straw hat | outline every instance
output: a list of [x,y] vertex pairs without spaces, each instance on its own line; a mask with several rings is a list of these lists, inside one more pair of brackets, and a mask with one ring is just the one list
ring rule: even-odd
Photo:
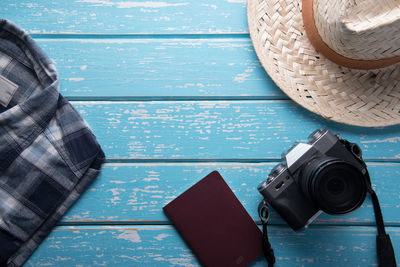
[[274,81],[293,100],[311,111],[338,122],[361,126],[386,126],[400,123],[400,62],[400,12],[400,0],[257,0],[249,0],[247,13],[251,38],[257,54],[263,66]]

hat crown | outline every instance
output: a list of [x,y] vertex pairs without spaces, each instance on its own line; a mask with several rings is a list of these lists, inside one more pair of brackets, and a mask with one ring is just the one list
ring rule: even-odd
[[400,0],[313,0],[313,11],[315,23],[318,32],[325,44],[337,53],[347,58],[359,60],[376,60],[392,58],[400,55]]

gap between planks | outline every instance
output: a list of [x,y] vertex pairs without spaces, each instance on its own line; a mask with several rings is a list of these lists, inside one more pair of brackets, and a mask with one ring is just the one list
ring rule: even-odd
[[[92,226],[90,227],[99,226],[121,226],[125,227],[132,226],[173,226],[172,222],[166,221],[148,221],[146,220],[142,221],[138,220],[126,221],[102,221],[91,221],[83,222],[85,221],[73,222],[71,221],[67,222],[63,222],[57,223],[57,226]],[[353,223],[345,222],[347,223],[342,222],[332,223],[321,223],[313,224],[313,227],[334,227],[338,226],[342,227],[346,227],[350,226],[355,227],[377,227],[374,221],[369,222],[357,222]],[[385,222],[385,227],[400,227],[400,222]],[[272,222],[268,224],[273,226],[290,227],[285,223],[281,222],[279,223]],[[254,222],[261,227],[261,221],[258,220]]]
[[113,34],[87,33],[83,34],[75,33],[58,33],[54,34],[48,33],[42,34],[30,34],[31,37],[37,39],[218,39],[241,38],[250,38],[249,33],[230,33],[200,34],[191,33],[185,34],[143,34],[135,33]]
[[126,101],[135,102],[147,102],[180,101],[291,101],[288,97],[282,96],[66,96],[64,97],[70,101],[98,101],[121,102],[128,102]]
[[[181,164],[190,163],[241,163],[245,164],[254,163],[274,163],[278,164],[280,162],[280,158],[254,158],[248,159],[227,158],[223,159],[106,159],[104,163],[147,163],[151,164],[158,163],[162,164],[163,163],[183,163]],[[368,163],[378,163],[385,164],[385,163],[392,164],[390,163],[396,164],[400,163],[400,159],[390,159],[368,158],[364,158],[364,161]]]

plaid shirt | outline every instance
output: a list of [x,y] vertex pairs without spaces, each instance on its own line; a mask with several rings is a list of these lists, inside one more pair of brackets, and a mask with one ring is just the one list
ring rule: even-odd
[[99,174],[104,155],[95,137],[85,122],[67,100],[58,93],[59,83],[54,64],[27,34],[7,20],[0,20],[0,266],[20,266],[25,262],[71,205],[77,200],[87,185]]

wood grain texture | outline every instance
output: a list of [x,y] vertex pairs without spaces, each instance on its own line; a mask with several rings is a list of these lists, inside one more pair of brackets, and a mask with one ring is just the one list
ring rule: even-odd
[[[269,172],[277,163],[248,164],[230,163],[199,163],[195,164],[183,163],[153,164],[106,164],[99,178],[92,184],[88,190],[59,223],[63,224],[96,223],[133,223],[137,224],[144,223],[170,223],[161,208],[182,193],[210,172],[214,170],[218,170],[245,208],[255,221],[259,220],[257,213],[257,207],[261,197],[256,188],[259,183],[265,180]],[[368,166],[374,185],[378,194],[386,223],[392,225],[397,225],[400,221],[400,164],[374,164]],[[323,214],[319,216],[315,224],[374,224],[374,217],[371,200],[368,196],[362,207],[354,212],[344,216],[334,216]],[[273,211],[271,218],[271,224],[285,224],[277,214]]]
[[255,54],[249,38],[211,39],[96,39],[37,39],[39,44],[56,63],[60,78],[61,92],[64,96],[127,97],[162,97],[166,99],[173,97],[186,97],[190,98],[203,97],[237,97],[244,96],[254,98],[288,98],[272,81],[261,66]]
[[168,159],[183,160],[202,159],[255,160],[276,159],[280,158],[282,152],[288,149],[297,141],[305,142],[310,133],[319,128],[328,128],[334,132],[338,132],[345,138],[360,145],[364,154],[364,158],[373,159],[396,160],[400,159],[400,125],[386,128],[360,128],[348,126],[328,121],[307,111],[290,101],[186,101],[174,102],[170,101],[152,102],[111,102],[103,101],[81,102],[72,102],[92,128],[109,159],[148,159],[159,160]]
[[85,0],[63,1],[59,0],[25,1],[1,0],[0,13],[29,31],[31,33],[103,33],[110,34],[133,33],[138,34],[203,33],[248,33],[244,0],[226,0],[222,1],[202,0],[149,1],[139,0],[135,1],[113,0]]
[[[100,265],[107,266],[199,266],[198,262],[176,231],[170,226],[141,226],[133,227],[113,226],[85,227],[57,227],[39,248],[25,266],[96,266]],[[275,249],[277,260],[276,266],[363,266],[377,265],[375,246],[376,230],[372,227],[318,227],[314,226],[302,233],[296,233],[285,227],[270,227],[270,240]],[[400,229],[388,227],[388,232],[391,236],[394,248],[400,247]],[[250,266],[266,266],[265,260],[260,258]]]
[[[198,261],[162,212],[162,207],[211,171],[219,170],[252,218],[257,220],[256,207],[261,197],[255,188],[278,162],[282,152],[288,149],[297,141],[306,141],[308,135],[317,128],[327,128],[360,145],[368,162],[373,182],[380,199],[385,221],[396,251],[400,251],[400,126],[370,129],[347,126],[328,121],[303,109],[288,99],[269,78],[258,61],[248,35],[245,0],[177,0],[173,1],[85,0],[62,1],[58,0],[24,1],[1,0],[0,14],[31,33],[48,55],[54,59],[60,76],[61,93],[71,101],[92,128],[105,152],[109,163],[105,164],[103,171],[29,260],[25,266],[199,266]],[[305,233],[293,233],[274,211],[271,218],[270,236],[278,261],[276,266],[366,266],[377,265],[375,250],[375,232],[371,202],[368,198],[359,210],[345,216],[321,215]],[[262,258],[251,266],[266,266]]]

